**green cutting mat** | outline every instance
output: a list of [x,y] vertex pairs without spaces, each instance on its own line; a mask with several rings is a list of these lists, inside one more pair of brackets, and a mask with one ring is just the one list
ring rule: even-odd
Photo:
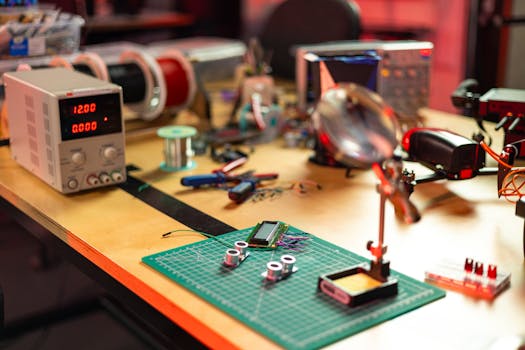
[[[392,275],[399,279],[398,296],[376,301],[354,308],[345,306],[317,291],[317,280],[320,275],[346,268],[368,260],[358,255],[311,235],[304,249],[299,252],[284,249],[270,250],[250,249],[250,256],[235,269],[227,269],[222,263],[226,250],[233,247],[235,241],[247,239],[250,229],[236,231],[192,244],[144,257],[143,262],[157,270],[214,305],[287,349],[312,349],[321,347],[395,317],[444,296],[445,292],[435,287],[393,271]],[[286,279],[274,284],[266,283],[261,273],[265,271],[267,262],[274,260],[279,261],[281,254],[293,254],[297,260],[298,271]],[[300,235],[305,233],[297,229],[290,227],[288,234]]]

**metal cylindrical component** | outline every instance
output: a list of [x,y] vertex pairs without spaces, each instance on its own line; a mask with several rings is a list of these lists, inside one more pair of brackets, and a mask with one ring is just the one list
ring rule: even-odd
[[243,241],[236,241],[234,244],[235,249],[239,251],[241,256],[241,257],[245,257],[247,252],[248,244],[247,242]]
[[189,155],[187,151],[191,148],[191,139],[187,138],[183,139],[165,139],[164,148],[164,153],[166,166],[172,168],[182,168],[188,164]]
[[164,161],[161,165],[162,170],[173,171],[191,168],[193,164],[192,162],[192,158],[194,154],[191,144],[191,138],[196,135],[196,129],[189,126],[169,126],[160,128],[157,132],[158,136],[164,138]]
[[280,261],[283,267],[283,269],[282,273],[285,275],[289,274],[293,272],[294,265],[296,261],[296,259],[294,256],[287,254],[282,256],[281,255]]
[[276,281],[280,279],[282,274],[283,266],[280,262],[275,261],[271,261],[267,263],[267,270],[266,279],[272,281]]
[[238,250],[234,249],[227,249],[224,259],[224,264],[228,266],[237,266],[239,263],[240,253]]

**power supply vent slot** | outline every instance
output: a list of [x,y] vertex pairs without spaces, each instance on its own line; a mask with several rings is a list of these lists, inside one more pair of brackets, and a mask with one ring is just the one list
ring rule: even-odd
[[34,107],[34,101],[33,97],[29,95],[25,95],[25,104],[27,108],[29,108],[33,109]]
[[31,110],[26,110],[26,114],[27,120],[29,123],[34,124],[35,122],[35,115],[33,111]]
[[39,164],[39,160],[37,154],[36,154],[32,152],[31,153],[30,158],[33,165],[38,168],[40,163]]
[[29,146],[31,150],[31,151],[35,152],[38,152],[38,146],[36,140],[33,138],[31,138],[27,141],[29,142]]
[[27,130],[28,134],[31,138],[32,139],[36,139],[37,135],[36,134],[36,129],[34,125],[32,124],[28,124],[27,126]]

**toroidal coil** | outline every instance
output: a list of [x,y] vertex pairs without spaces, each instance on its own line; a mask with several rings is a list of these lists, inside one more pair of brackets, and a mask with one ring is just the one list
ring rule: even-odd
[[175,49],[168,49],[158,56],[156,59],[161,68],[166,85],[167,90],[166,107],[175,112],[187,107],[193,100],[197,89],[196,84],[195,76],[192,64],[189,61],[181,52]]
[[164,162],[161,163],[160,168],[166,171],[175,171],[193,168],[195,165],[192,159],[194,153],[191,146],[191,138],[196,135],[196,129],[189,126],[168,126],[158,129],[157,135],[164,139]]

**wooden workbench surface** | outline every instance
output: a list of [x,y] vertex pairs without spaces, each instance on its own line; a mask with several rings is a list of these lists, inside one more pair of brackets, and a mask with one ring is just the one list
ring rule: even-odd
[[[497,197],[495,176],[480,176],[466,181],[442,181],[418,185],[412,198],[423,217],[417,224],[407,225],[396,219],[391,206],[387,203],[385,236],[392,268],[420,280],[424,278],[425,269],[445,257],[463,259],[469,257],[496,264],[498,268],[512,273],[511,287],[492,302],[474,299],[455,292],[448,292],[444,298],[332,345],[336,348],[448,348],[484,348],[502,337],[515,334],[525,335],[525,273],[522,245],[523,220],[514,215],[515,205]],[[0,195],[35,220],[165,315],[208,346],[219,348],[273,348],[275,344],[141,263],[141,257],[202,239],[197,233],[186,232],[162,238],[162,233],[187,227],[116,187],[63,196],[9,159],[9,147],[0,147]],[[127,138],[126,161],[142,169],[132,174],[162,191],[236,228],[245,228],[264,220],[280,220],[367,257],[365,246],[368,240],[377,240],[379,197],[375,189],[377,180],[371,171],[355,170],[348,179],[343,169],[322,167],[309,162],[310,150],[285,148],[280,141],[257,147],[241,170],[253,169],[259,172],[279,172],[279,178],[273,185],[285,185],[293,181],[309,179],[322,185],[322,190],[310,189],[304,194],[287,191],[277,198],[235,205],[228,198],[226,192],[215,189],[193,190],[180,186],[180,177],[192,174],[208,173],[218,165],[205,156],[194,157],[197,167],[191,170],[170,173],[159,171],[163,144],[155,135]],[[472,120],[433,111],[425,111],[427,124],[448,127],[466,135],[470,135],[476,126]],[[426,171],[419,166],[413,166],[417,172]]]

